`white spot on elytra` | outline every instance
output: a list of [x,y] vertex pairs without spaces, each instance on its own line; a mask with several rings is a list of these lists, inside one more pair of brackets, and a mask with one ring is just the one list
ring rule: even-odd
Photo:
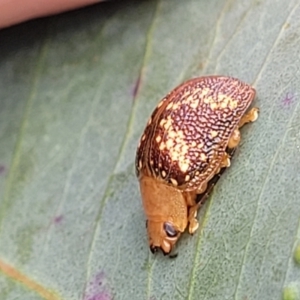
[[159,134],[156,138],[156,142],[159,143],[161,140],[161,136]]
[[175,179],[171,178],[170,180],[173,185],[176,186],[178,185],[178,183]]

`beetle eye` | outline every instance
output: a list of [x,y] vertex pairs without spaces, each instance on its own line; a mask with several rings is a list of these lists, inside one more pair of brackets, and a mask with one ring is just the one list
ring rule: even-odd
[[177,236],[178,233],[173,226],[173,225],[167,222],[165,222],[164,225],[164,229],[168,237],[173,237]]

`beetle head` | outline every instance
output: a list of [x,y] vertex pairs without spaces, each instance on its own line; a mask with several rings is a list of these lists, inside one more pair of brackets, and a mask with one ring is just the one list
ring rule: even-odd
[[175,187],[168,185],[164,182],[156,178],[144,176],[140,180],[140,186],[144,209],[147,219],[147,228],[150,250],[155,253],[158,249],[162,250],[164,254],[169,254],[180,235],[185,229],[187,225],[187,205],[183,193]]

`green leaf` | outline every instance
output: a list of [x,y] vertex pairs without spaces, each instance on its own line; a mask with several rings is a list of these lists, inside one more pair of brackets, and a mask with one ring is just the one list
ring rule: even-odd
[[[0,66],[0,298],[4,300],[21,299],[79,299],[83,300],[140,299],[150,300],[167,299],[296,299],[300,292],[300,268],[298,263],[300,236],[300,175],[300,125],[299,86],[300,70],[299,1],[234,1],[166,0],[162,1],[128,1],[110,2],[58,16],[29,22],[0,32],[1,51]],[[149,252],[139,188],[134,171],[135,150],[149,115],[160,99],[181,82],[189,78],[209,74],[220,74],[234,76],[254,86],[258,92],[255,104],[261,111],[258,121],[242,129],[242,142],[230,167],[218,183],[212,195],[199,214],[200,228],[193,237],[186,234],[181,238],[176,249],[179,257],[172,259]]]

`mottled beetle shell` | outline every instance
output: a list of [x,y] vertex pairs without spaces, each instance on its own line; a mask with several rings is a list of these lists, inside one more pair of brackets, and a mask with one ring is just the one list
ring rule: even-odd
[[136,156],[136,173],[138,177],[144,175],[159,178],[167,183],[184,191],[190,191],[197,190],[201,184],[212,178],[222,159],[232,132],[238,125],[241,118],[255,97],[255,89],[235,78],[220,76],[209,76],[189,80],[178,87],[161,100],[149,119],[139,144]]

